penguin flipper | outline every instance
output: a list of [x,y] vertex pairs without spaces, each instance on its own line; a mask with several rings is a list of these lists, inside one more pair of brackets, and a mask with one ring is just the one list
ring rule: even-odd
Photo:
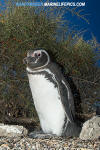
[[70,122],[74,122],[75,116],[74,102],[72,93],[68,82],[63,78],[61,81],[60,87],[61,86],[60,88],[60,92],[62,96],[61,99],[61,101],[63,105],[64,109],[66,113],[66,115]]
[[62,96],[61,95],[61,100],[64,110],[65,110],[66,118],[67,119],[66,122],[64,129],[64,132],[61,134],[68,137],[72,136],[70,137],[78,137],[81,131],[81,127],[79,126],[75,120],[75,116],[74,101],[73,96],[68,82],[66,81],[64,77],[61,78],[63,79],[59,81],[62,82],[58,85],[62,86],[58,89],[60,89],[60,92]]
[[49,65],[51,71],[55,74],[56,74],[56,79],[59,85],[59,90],[61,97],[61,101],[65,111],[67,118],[72,122],[74,122],[75,114],[74,101],[73,97],[69,84],[65,78],[64,77],[62,73],[61,68],[57,65],[59,64],[53,63],[51,63],[50,66]]

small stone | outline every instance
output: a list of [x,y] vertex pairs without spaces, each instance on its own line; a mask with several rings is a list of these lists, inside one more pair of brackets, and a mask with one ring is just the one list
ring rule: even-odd
[[91,140],[98,139],[100,135],[100,126],[99,125],[100,121],[100,117],[98,116],[94,116],[94,117],[87,121],[83,124],[82,130],[80,134],[80,139],[85,140]]
[[4,136],[9,137],[13,137],[22,136],[26,136],[28,132],[27,129],[22,126],[14,125],[7,125],[0,123],[0,137],[6,137]]
[[3,144],[0,146],[0,150],[10,150],[10,146],[9,148],[8,144]]
[[90,150],[92,149],[84,148],[79,148],[76,150]]

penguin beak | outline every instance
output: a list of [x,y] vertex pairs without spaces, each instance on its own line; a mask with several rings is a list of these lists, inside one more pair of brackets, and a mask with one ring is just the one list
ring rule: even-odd
[[23,63],[26,64],[28,63],[27,57],[26,56],[23,60]]

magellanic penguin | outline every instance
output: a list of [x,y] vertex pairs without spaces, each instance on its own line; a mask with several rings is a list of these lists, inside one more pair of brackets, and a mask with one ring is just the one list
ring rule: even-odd
[[53,134],[59,136],[64,136],[71,137],[78,136],[80,131],[80,128],[76,125],[75,120],[75,114],[73,96],[70,87],[68,83],[65,79],[57,64],[53,63],[50,59],[50,57],[46,50],[35,50],[33,51],[29,51],[26,58],[24,58],[24,62],[27,64],[27,68],[26,68],[28,76],[30,88],[31,90],[36,110],[39,117],[41,127],[43,131],[43,133],[49,134]]

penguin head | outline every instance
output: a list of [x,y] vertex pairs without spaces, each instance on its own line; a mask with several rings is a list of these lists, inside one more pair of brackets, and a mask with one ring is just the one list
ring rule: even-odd
[[50,61],[50,58],[48,53],[44,50],[32,50],[27,52],[27,56],[26,59],[25,57],[23,61],[27,66],[29,68],[32,70],[36,69],[40,69],[48,65]]

